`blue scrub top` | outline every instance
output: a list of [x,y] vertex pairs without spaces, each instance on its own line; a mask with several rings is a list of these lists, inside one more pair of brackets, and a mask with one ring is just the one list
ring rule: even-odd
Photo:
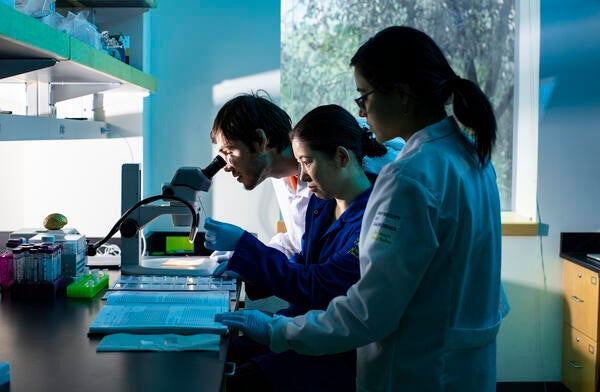
[[255,237],[247,232],[243,234],[228,265],[229,269],[241,275],[246,283],[246,294],[252,299],[274,295],[291,303],[290,307],[277,312],[284,315],[291,316],[302,314],[311,309],[325,309],[333,297],[345,294],[348,288],[360,278],[360,272],[358,254],[358,244],[362,219],[366,204],[372,190],[371,186],[355,199],[337,220],[331,223],[336,203],[335,200],[320,199],[312,195],[306,212],[306,230],[302,238],[302,250],[289,259],[281,252],[264,244]]

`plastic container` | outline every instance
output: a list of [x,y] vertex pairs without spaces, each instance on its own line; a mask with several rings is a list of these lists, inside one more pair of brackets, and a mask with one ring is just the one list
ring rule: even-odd
[[24,282],[24,253],[23,248],[20,246],[12,250],[13,256],[13,261],[15,278],[15,282]]
[[72,283],[67,286],[67,297],[74,298],[92,298],[103,289],[108,288],[109,278],[108,273],[104,271],[93,270],[90,274],[83,275]]
[[22,283],[16,282],[11,286],[11,298],[19,300],[21,299],[28,300],[53,300],[60,294],[64,295],[65,285],[64,279],[61,275],[53,282],[43,283],[45,282],[26,282]]
[[60,260],[60,272],[64,277],[67,284],[72,282],[77,278],[83,274],[87,260],[87,244],[85,236],[78,234],[72,234],[63,230],[48,230],[47,232],[37,234],[29,239],[29,243],[38,244],[42,244],[47,243],[46,239],[50,236],[54,236],[55,243],[62,245]]
[[12,250],[9,248],[0,248],[0,285],[2,290],[6,290],[13,284],[14,280],[14,260]]

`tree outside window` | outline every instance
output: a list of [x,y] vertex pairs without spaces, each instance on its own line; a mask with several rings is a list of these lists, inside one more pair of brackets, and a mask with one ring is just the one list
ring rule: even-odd
[[357,114],[357,109],[352,99],[356,97],[356,90],[349,62],[356,49],[370,37],[383,28],[393,25],[408,25],[426,32],[440,45],[457,74],[477,83],[490,98],[498,120],[498,138],[492,160],[496,169],[503,211],[511,208],[514,107],[514,61],[516,29],[515,0],[453,0],[447,1],[419,0],[282,0],[282,15],[281,104],[295,122],[314,107],[325,104],[336,103]]

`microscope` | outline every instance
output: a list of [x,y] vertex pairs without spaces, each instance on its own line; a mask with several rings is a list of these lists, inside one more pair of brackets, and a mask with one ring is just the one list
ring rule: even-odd
[[[204,170],[197,167],[182,167],[177,170],[170,183],[164,183],[162,187],[162,194],[141,199],[141,172],[138,164],[123,164],[122,169],[122,215],[105,238],[93,244],[88,244],[88,255],[93,256],[98,248],[114,235],[117,231],[121,231],[121,273],[133,275],[154,275],[177,276],[184,274],[188,276],[195,276],[204,274],[199,268],[195,268],[194,263],[174,263],[172,259],[146,257],[142,257],[142,244],[140,232],[145,226],[162,215],[171,215],[174,226],[190,226],[189,242],[193,244],[199,225],[199,219],[198,215],[201,208],[201,192],[207,192],[212,184],[212,178],[227,162],[218,154]],[[161,204],[149,204],[159,200],[164,202]]]

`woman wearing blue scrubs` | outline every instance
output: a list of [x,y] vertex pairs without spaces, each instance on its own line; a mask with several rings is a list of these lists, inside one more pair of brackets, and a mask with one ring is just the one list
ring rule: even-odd
[[[385,155],[386,149],[373,138],[371,133],[361,128],[351,113],[336,105],[327,105],[311,110],[293,129],[291,136],[293,152],[300,166],[300,180],[305,181],[312,194],[308,206],[301,251],[288,259],[285,254],[274,248],[265,245],[252,235],[238,227],[206,218],[205,229],[208,248],[218,250],[235,250],[226,268],[241,276],[245,282],[246,294],[253,299],[275,295],[289,302],[290,306],[277,313],[291,317],[302,314],[312,309],[325,309],[332,298],[345,294],[348,288],[359,279],[358,241],[363,213],[375,179],[363,171],[361,163],[364,156]],[[290,351],[278,354],[270,351],[268,347],[244,337],[233,340],[227,360],[238,363],[236,375],[227,379],[227,391],[249,390],[256,391],[353,391],[355,387],[356,352],[352,349],[336,354],[316,357],[303,355]],[[234,239],[236,246],[228,246]]]
[[[333,299],[326,310],[315,310],[293,318],[279,316],[269,317],[259,312],[243,311],[217,315],[217,320],[240,329],[247,335],[269,346],[275,352],[295,351],[300,353],[318,355],[335,353],[357,348],[357,390],[369,391],[496,391],[496,336],[502,317],[500,306],[501,235],[500,206],[495,174],[490,158],[496,135],[496,123],[491,104],[476,84],[455,74],[439,47],[429,36],[413,28],[396,26],[382,30],[360,47],[351,60],[360,97],[356,99],[360,111],[380,142],[399,136],[407,142],[395,161],[384,167],[378,177],[365,211],[359,243],[361,278],[345,295]],[[446,114],[445,104],[451,98],[453,115]],[[462,129],[468,129],[472,138]]]

